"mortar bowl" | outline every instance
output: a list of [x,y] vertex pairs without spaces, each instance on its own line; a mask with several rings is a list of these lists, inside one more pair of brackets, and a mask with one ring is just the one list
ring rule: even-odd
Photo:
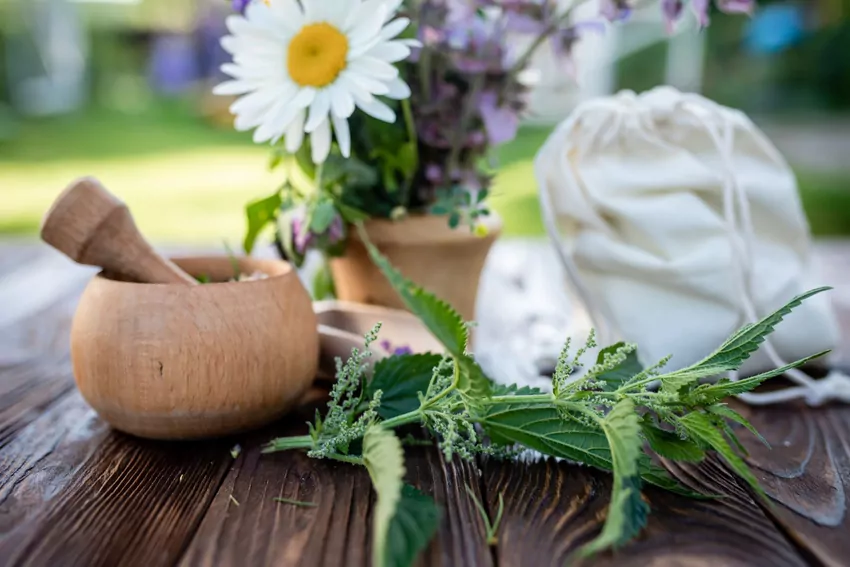
[[71,358],[76,383],[84,399],[114,428],[141,437],[159,439],[191,439],[221,436],[259,427],[289,412],[309,388],[317,372],[319,345],[316,316],[309,296],[291,265],[283,261],[236,258],[240,273],[263,272],[268,278],[237,282],[228,281],[234,274],[233,259],[222,257],[173,258],[174,263],[193,276],[209,278],[212,283],[194,286],[178,284],[146,284],[118,281],[102,273],[93,278],[82,295],[71,329]]

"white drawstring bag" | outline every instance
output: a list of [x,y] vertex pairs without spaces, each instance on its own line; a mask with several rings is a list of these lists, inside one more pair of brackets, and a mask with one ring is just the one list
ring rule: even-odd
[[[640,360],[645,366],[673,353],[669,369],[677,369],[701,360],[737,329],[774,311],[798,294],[823,284],[812,269],[809,229],[803,213],[793,173],[778,151],[742,112],[723,107],[703,97],[663,87],[638,96],[629,91],[581,104],[552,134],[534,161],[544,219],[576,294],[585,307],[604,345],[621,340],[638,343]],[[839,330],[827,294],[820,294],[793,311],[740,371],[750,375],[836,346]],[[833,398],[850,402],[850,379],[837,371],[818,381],[797,370],[788,374],[798,386],[775,392],[741,396],[751,404],[772,403],[800,398],[815,406]]]

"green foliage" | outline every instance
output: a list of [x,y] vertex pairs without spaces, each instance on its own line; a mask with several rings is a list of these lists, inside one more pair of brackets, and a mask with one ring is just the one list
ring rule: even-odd
[[388,419],[416,410],[420,404],[418,394],[426,392],[431,381],[434,368],[438,365],[442,357],[438,355],[430,353],[426,354],[404,355],[391,356],[380,361],[375,365],[373,376],[366,389],[367,398],[371,398],[378,390],[382,391],[381,402],[378,413],[381,418]]
[[461,316],[449,305],[435,296],[416,286],[391,265],[388,259],[384,256],[369,242],[367,234],[358,226],[360,237],[366,245],[372,259],[400,296],[408,309],[421,320],[428,329],[453,356],[460,357],[465,353],[468,340],[468,330]]
[[392,431],[385,429],[378,425],[372,425],[366,432],[363,438],[363,462],[368,471],[377,494],[377,502],[373,517],[373,566],[382,567],[389,565],[387,558],[387,550],[388,534],[393,517],[397,514],[405,472],[403,449],[399,440]]
[[686,368],[659,376],[662,391],[676,393],[686,386],[692,385],[701,379],[713,377],[735,370],[740,367],[763,342],[766,336],[773,332],[775,326],[796,307],[809,297],[830,289],[829,287],[821,287],[802,294],[794,298],[786,305],[756,323],[747,325],[742,328],[725,341],[716,351],[704,359]]
[[243,248],[246,254],[250,254],[254,248],[257,238],[265,228],[274,222],[276,218],[282,203],[282,199],[279,191],[277,191],[268,197],[249,203],[246,207],[247,228],[243,244]]
[[[754,431],[744,418],[720,402],[726,395],[747,392],[770,377],[804,363],[808,358],[753,378],[702,386],[698,380],[738,368],[790,310],[816,291],[801,296],[763,320],[736,333],[708,358],[682,371],[660,374],[669,357],[643,370],[637,360],[635,345],[622,343],[604,349],[589,369],[579,361],[596,344],[593,333],[574,356],[566,344],[552,379],[552,394],[534,388],[493,384],[467,350],[467,326],[451,307],[406,279],[369,243],[365,234],[361,233],[373,259],[408,306],[444,346],[447,354],[397,355],[377,363],[371,383],[364,383],[366,353],[355,349],[347,362],[337,361],[338,375],[325,416],[317,416],[308,436],[274,440],[266,450],[308,449],[310,456],[366,465],[379,497],[374,516],[375,565],[408,566],[436,529],[437,513],[425,496],[402,488],[404,471],[402,444],[390,430],[412,424],[424,426],[449,461],[456,455],[467,460],[482,454],[508,458],[525,449],[610,471],[614,477],[611,501],[601,534],[580,551],[585,555],[625,544],[644,527],[650,507],[641,494],[642,481],[688,496],[697,496],[652,464],[647,445],[660,456],[677,461],[700,462],[711,449],[721,455],[734,472],[760,492],[756,480],[738,453],[742,448],[728,419]],[[494,538],[498,519],[491,526],[487,518],[488,540]],[[376,338],[376,328],[367,337],[367,345]],[[663,385],[659,392],[650,388],[657,380]],[[585,370],[580,376],[572,375],[577,367]]]
[[486,510],[472,489],[467,484],[465,487],[467,493],[473,501],[482,519],[485,529],[486,541],[489,546],[495,546],[498,542],[497,534],[504,510],[504,502],[502,494],[499,492],[499,506],[496,514],[495,519],[491,520]]
[[441,513],[433,499],[423,494],[408,484],[404,484],[395,514],[392,518],[387,534],[384,559],[386,567],[407,567],[413,564],[417,556],[428,544],[438,529]]

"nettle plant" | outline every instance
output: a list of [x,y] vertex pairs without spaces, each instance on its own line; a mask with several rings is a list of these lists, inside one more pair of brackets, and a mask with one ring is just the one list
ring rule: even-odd
[[[603,32],[607,24],[628,19],[633,0],[601,0],[599,17],[580,21],[575,9],[589,0],[333,0],[233,0],[234,7],[243,14],[228,17],[229,32],[221,44],[234,58],[222,70],[234,78],[216,87],[215,93],[242,97],[231,106],[238,130],[254,130],[254,142],[273,144],[272,167],[282,172],[282,184],[272,195],[247,205],[248,231],[243,245],[249,254],[262,230],[273,226],[288,258],[299,264],[309,248],[341,254],[349,224],[371,218],[400,219],[412,213],[445,215],[451,227],[465,226],[481,235],[487,231],[480,218],[489,214],[487,199],[494,172],[493,149],[516,138],[521,116],[526,112],[530,87],[537,81],[529,63],[540,49],[551,49],[566,73],[572,73],[571,50],[584,33]],[[658,0],[670,26],[682,16],[686,0]],[[750,12],[755,0],[714,0],[724,12]],[[702,25],[708,25],[709,0],[690,1]]]
[[[588,350],[596,346],[593,336],[572,356],[569,342],[565,345],[552,379],[552,392],[492,382],[468,351],[468,326],[449,305],[404,278],[370,243],[370,254],[408,306],[445,348],[445,354],[399,354],[376,363],[370,380],[367,376],[368,351],[355,350],[345,363],[337,359],[337,377],[325,415],[317,415],[308,435],[275,439],[267,445],[266,452],[302,449],[312,458],[333,459],[367,467],[377,495],[373,529],[374,566],[409,566],[435,533],[440,517],[439,507],[431,498],[405,483],[403,442],[393,431],[403,426],[420,425],[425,436],[439,446],[446,458],[473,459],[480,455],[510,459],[527,450],[612,472],[613,486],[607,517],[600,534],[578,552],[586,555],[622,545],[637,535],[647,521],[649,506],[640,493],[644,483],[690,496],[696,496],[651,462],[651,452],[671,460],[698,463],[713,450],[763,498],[763,492],[740,455],[746,453],[729,422],[737,423],[759,436],[749,423],[722,400],[752,390],[765,381],[824,354],[818,354],[771,371],[736,381],[715,378],[738,369],[791,310],[804,300],[829,288],[816,289],[796,298],[771,315],[736,332],[706,358],[686,368],[664,373],[669,357],[645,369],[638,361],[635,344],[618,343],[600,351],[595,363],[579,375],[576,371]],[[366,346],[376,340],[378,327],[366,336]]]

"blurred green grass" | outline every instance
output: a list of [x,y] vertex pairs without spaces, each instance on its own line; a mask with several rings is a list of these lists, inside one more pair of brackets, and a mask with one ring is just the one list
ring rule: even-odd
[[[280,180],[266,168],[268,148],[251,145],[249,136],[224,127],[217,128],[195,116],[186,103],[172,102],[136,115],[101,109],[91,110],[69,118],[29,121],[20,125],[15,139],[0,143],[0,235],[35,236],[41,217],[57,194],[70,180],[85,175],[94,175],[129,204],[142,231],[153,240],[174,243],[202,243],[239,242],[244,229],[243,206],[247,202],[270,193]],[[506,236],[539,236],[544,233],[538,207],[532,161],[537,150],[545,140],[550,128],[526,127],[514,142],[503,147],[499,154],[500,171],[493,191],[492,206],[503,216]],[[839,175],[827,175],[798,171],[804,205],[816,235],[850,235],[850,178]]]

